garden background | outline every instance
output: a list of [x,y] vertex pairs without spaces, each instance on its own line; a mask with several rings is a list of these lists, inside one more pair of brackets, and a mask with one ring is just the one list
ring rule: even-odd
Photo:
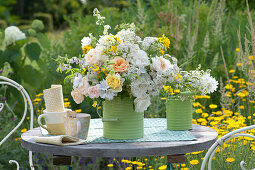
[[[171,41],[170,47],[167,52],[178,59],[180,65],[186,70],[195,69],[200,63],[203,70],[211,68],[213,74],[219,82],[218,91],[209,96],[195,96],[193,122],[194,123],[211,127],[217,130],[220,136],[239,128],[254,124],[255,120],[255,71],[254,67],[255,43],[255,1],[246,2],[245,0],[162,0],[80,0],[6,0],[0,2],[0,75],[10,78],[22,84],[34,100],[35,114],[35,120],[42,112],[44,105],[42,90],[50,87],[51,83],[64,85],[65,106],[77,111],[90,113],[93,119],[98,117],[92,101],[86,99],[82,105],[76,105],[72,99],[70,93],[72,89],[70,82],[63,82],[65,75],[56,71],[58,66],[56,60],[57,56],[66,56],[70,57],[77,56],[82,53],[81,46],[81,39],[91,33],[97,35],[102,32],[102,28],[95,25],[96,18],[91,15],[94,8],[98,8],[106,19],[106,23],[113,28],[120,23],[134,23],[138,28],[137,32],[140,37],[152,36],[159,37],[165,34]],[[166,169],[166,156],[158,157],[124,158],[103,159],[99,158],[73,158],[73,169]],[[255,168],[255,143],[248,139],[238,138],[227,143],[217,151],[213,161],[213,169],[239,169],[239,163],[243,160],[247,163],[246,168]],[[23,104],[18,102],[23,98],[17,96],[13,88],[0,87],[0,101],[9,106],[0,115],[0,140],[19,122],[23,112]],[[0,169],[13,169],[14,165],[8,164],[8,160],[13,159],[19,161],[22,169],[29,169],[28,158],[28,152],[20,147],[20,135],[28,129],[30,118],[28,114],[26,120],[18,131],[14,133],[8,141],[0,148]],[[14,45],[6,46],[4,39],[4,29],[12,25],[18,26],[27,36],[26,40],[19,41]],[[206,151],[187,154],[187,164],[174,165],[174,169],[199,169]],[[164,97],[158,96],[152,99],[153,103],[145,113],[145,117],[165,117]],[[50,165],[50,156],[45,154],[34,154],[34,162],[37,169],[50,169],[57,168]],[[255,134],[255,130],[247,133]]]

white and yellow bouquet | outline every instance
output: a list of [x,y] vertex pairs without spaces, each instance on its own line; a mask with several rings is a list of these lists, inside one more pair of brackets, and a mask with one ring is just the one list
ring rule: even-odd
[[212,77],[210,73],[212,71],[208,69],[205,71],[201,70],[201,66],[200,64],[196,70],[186,71],[184,71],[180,69],[179,73],[175,74],[175,79],[172,81],[167,81],[163,86],[163,96],[168,97],[172,96],[173,97],[178,97],[184,100],[184,99],[192,97],[194,95],[204,95],[212,93],[217,89],[218,85],[218,81],[213,77]]
[[118,26],[121,30],[114,35],[108,32],[112,28],[108,25],[104,25],[104,19],[96,8],[93,12],[98,19],[96,24],[104,26],[103,36],[102,34],[98,39],[91,34],[81,40],[83,54],[79,57],[74,57],[70,58],[66,57],[59,57],[59,71],[64,71],[71,74],[72,79],[73,85],[73,90],[71,94],[75,102],[79,105],[84,99],[84,95],[94,99],[112,100],[115,96],[126,97],[131,97],[134,99],[135,109],[138,112],[143,112],[151,105],[150,96],[158,95],[164,82],[174,78],[175,74],[179,72],[179,68],[177,65],[177,59],[165,53],[165,52],[169,47],[170,41],[164,34],[161,38],[151,37],[146,37],[142,40],[135,32],[135,24],[123,24]]
[[[159,95],[164,83],[172,84],[181,83],[190,74],[181,70],[177,65],[177,59],[165,53],[170,45],[170,40],[164,35],[161,37],[146,37],[143,39],[136,35],[135,24],[121,24],[116,27],[121,30],[114,35],[108,32],[111,28],[109,25],[104,25],[104,21],[105,17],[101,16],[98,10],[96,8],[92,14],[98,18],[96,24],[104,27],[103,35],[102,35],[97,38],[91,34],[81,40],[81,46],[83,54],[79,57],[74,57],[70,58],[66,57],[58,57],[59,66],[58,71],[66,71],[66,73],[72,73],[67,77],[72,79],[73,87],[71,94],[75,102],[79,104],[83,102],[85,95],[93,99],[112,100],[115,96],[126,97],[130,97],[134,99],[135,111],[142,112],[146,110],[151,104],[149,97]],[[191,82],[194,80],[188,80]]]

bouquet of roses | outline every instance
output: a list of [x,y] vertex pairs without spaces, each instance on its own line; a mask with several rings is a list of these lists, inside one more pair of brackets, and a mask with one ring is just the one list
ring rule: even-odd
[[[103,35],[100,35],[98,39],[91,34],[81,40],[83,54],[81,56],[69,58],[59,56],[58,60],[59,64],[58,71],[66,71],[66,73],[72,73],[66,78],[71,78],[73,83],[73,90],[71,94],[75,102],[79,105],[84,99],[84,95],[93,99],[112,100],[115,96],[126,97],[130,97],[134,99],[135,111],[142,112],[146,110],[151,103],[149,97],[159,95],[163,85],[164,89],[173,90],[172,95],[179,90],[189,90],[203,93],[207,93],[216,90],[218,82],[210,76],[209,71],[205,72],[197,70],[188,72],[181,70],[177,65],[177,59],[165,53],[169,47],[171,41],[164,35],[161,37],[146,37],[142,39],[135,34],[135,24],[122,24],[117,27],[121,29],[114,35],[108,32],[112,28],[108,25],[104,25],[104,17],[100,15],[99,11],[95,9],[92,14],[98,18],[96,24],[104,27]],[[165,86],[168,84],[175,86],[175,90],[170,86]]]
[[142,112],[146,110],[151,103],[150,100],[150,95],[157,96],[162,88],[162,82],[171,81],[179,71],[179,67],[177,65],[177,59],[165,53],[165,52],[169,47],[170,41],[167,37],[163,36],[159,38],[153,37],[146,37],[142,40],[135,32],[135,24],[123,24],[119,26],[121,30],[114,35],[108,32],[110,25],[103,25],[105,18],[100,15],[99,11],[96,8],[93,12],[98,19],[96,24],[104,26],[103,34],[98,39],[91,34],[81,40],[83,54],[79,57],[74,57],[70,58],[66,57],[58,57],[59,66],[58,70],[71,74],[67,77],[72,79],[73,85],[73,90],[71,94],[75,102],[79,105],[84,99],[84,95],[94,99],[112,100],[115,96],[126,97],[131,97],[134,99],[135,109],[138,112]]

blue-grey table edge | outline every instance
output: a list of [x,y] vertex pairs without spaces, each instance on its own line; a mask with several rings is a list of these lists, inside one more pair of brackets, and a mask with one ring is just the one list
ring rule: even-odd
[[69,146],[59,146],[47,144],[37,143],[34,141],[34,137],[38,136],[42,136],[40,128],[35,128],[26,132],[21,135],[21,143],[22,147],[28,150],[35,152],[42,153],[46,153],[54,155],[72,156],[89,157],[131,157],[150,156],[173,155],[182,155],[187,153],[205,150],[209,148],[218,138],[218,134],[215,130],[208,127],[197,125],[193,125],[192,134],[198,139],[191,141],[182,141],[160,142],[146,142],[124,143],[115,143],[93,144],[91,143],[83,145]]

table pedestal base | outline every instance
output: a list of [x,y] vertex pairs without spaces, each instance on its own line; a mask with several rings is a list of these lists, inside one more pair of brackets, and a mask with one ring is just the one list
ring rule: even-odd
[[167,170],[173,170],[173,168],[172,164],[175,163],[180,164],[185,163],[186,159],[186,156],[184,155],[168,155],[167,158],[168,163],[167,168]]

